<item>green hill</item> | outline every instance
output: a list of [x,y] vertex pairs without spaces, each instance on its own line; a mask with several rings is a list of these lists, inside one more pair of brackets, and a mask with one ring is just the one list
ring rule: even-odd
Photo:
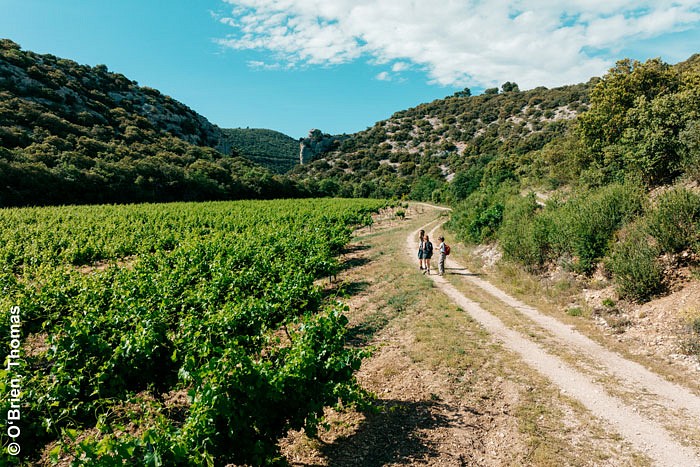
[[221,130],[184,105],[154,89],[142,87],[120,74],[111,72],[103,65],[91,67],[53,56],[24,51],[14,41],[0,39],[0,206],[57,204],[254,198],[299,195],[297,188],[285,178],[280,178],[236,153],[223,154],[215,149],[222,137]]
[[238,128],[236,129],[222,129],[219,146],[225,153],[230,148],[234,148],[243,156],[267,168],[276,173],[284,173],[290,170],[299,163],[300,146],[298,141],[282,133],[273,130],[261,129]]
[[293,170],[292,175],[323,193],[347,196],[400,197],[451,204],[453,208],[449,228],[455,237],[467,243],[496,243],[505,259],[535,273],[562,269],[587,277],[597,270],[612,278],[620,298],[644,301],[672,289],[678,267],[700,268],[700,89],[700,54],[674,66],[657,59],[645,61],[621,60],[603,76],[578,85],[520,91],[516,83],[508,83],[473,97],[468,90],[399,113],[343,140]]
[[585,84],[548,89],[542,87],[527,91],[520,91],[515,83],[506,83],[500,93],[495,87],[476,97],[464,92],[402,111],[364,131],[348,136],[339,143],[339,147],[324,154],[316,155],[311,163],[294,168],[293,174],[301,179],[318,181],[330,179],[336,182],[339,192],[344,195],[388,197],[409,195],[413,187],[421,177],[429,177],[440,183],[452,180],[457,173],[470,172],[473,178],[482,173],[487,165],[505,154],[522,155],[540,149],[551,140],[564,134],[572,121],[579,113],[587,109],[590,90],[595,80]]

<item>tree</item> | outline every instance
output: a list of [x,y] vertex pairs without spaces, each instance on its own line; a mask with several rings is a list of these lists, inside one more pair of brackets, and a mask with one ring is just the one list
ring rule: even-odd
[[412,199],[420,201],[432,201],[433,196],[433,192],[437,190],[441,187],[442,183],[430,176],[426,176],[419,177],[414,183],[409,196]]
[[454,97],[465,98],[465,97],[469,97],[472,95],[471,92],[470,88],[467,87],[462,90],[454,93]]
[[676,72],[668,65],[659,59],[653,59],[643,63],[626,59],[617,62],[616,66],[607,73],[594,89],[591,94],[591,106],[588,112],[581,115],[579,119],[581,136],[588,145],[595,151],[599,152],[607,145],[617,142],[627,126],[627,111],[635,106],[638,98],[643,97],[650,100],[659,95],[675,91],[680,81]]
[[472,165],[465,171],[456,173],[450,184],[450,192],[454,201],[460,201],[466,199],[468,196],[479,188],[483,174],[483,170],[480,166]]
[[516,83],[507,81],[507,82],[503,83],[502,87],[501,88],[503,93],[510,92],[520,92],[519,87]]
[[681,89],[682,81],[678,71],[657,58],[643,63],[627,59],[618,62],[598,84],[591,93],[591,109],[578,118],[578,133],[588,152],[588,157],[583,159],[584,169],[588,166],[604,167],[608,179],[620,178],[620,174],[636,172],[649,184],[658,184],[674,176],[680,167],[681,149],[679,135],[693,111],[695,94]]

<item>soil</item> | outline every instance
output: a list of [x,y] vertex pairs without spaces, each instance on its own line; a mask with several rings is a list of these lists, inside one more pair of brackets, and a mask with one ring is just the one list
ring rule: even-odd
[[[430,293],[447,295],[465,321],[454,321],[475,343],[468,364],[450,363],[449,356],[430,364],[437,356],[415,356],[420,352],[430,352],[421,341],[420,322],[441,319],[440,310],[410,309],[387,313],[386,285],[397,284],[398,277],[377,277],[376,261],[390,261],[397,268],[415,268],[415,238],[420,227],[436,239],[442,219],[431,207],[413,204],[404,221],[389,220],[361,233],[346,259],[351,266],[337,280],[363,283],[348,300],[352,327],[375,329],[358,343],[378,348],[357,375],[362,386],[377,395],[376,411],[328,411],[329,429],[313,439],[295,431],[282,444],[284,454],[292,465],[639,465],[700,466],[700,398],[696,385],[684,386],[631,359],[533,307],[526,305],[462,266],[452,254],[446,276],[423,276],[434,285]],[[657,320],[672,321],[664,312],[682,303],[694,307],[700,286],[683,287],[665,300],[627,312],[632,318],[624,336],[608,332],[620,343],[647,348],[645,336]],[[403,230],[404,244],[393,251],[387,246],[378,251],[375,241],[387,241],[389,232]],[[678,370],[691,377],[699,370],[691,365],[692,358],[677,358]],[[599,304],[610,290],[584,291],[581,296]],[[662,354],[679,355],[673,346],[653,345]],[[436,354],[440,345],[440,335],[430,342]],[[469,290],[479,289],[478,298],[469,298]],[[407,230],[405,221],[422,219]],[[510,313],[516,318],[499,319],[503,313]],[[450,332],[435,325],[435,332]],[[518,319],[518,327],[505,323]],[[450,305],[443,306],[449,316]],[[491,312],[496,307],[507,311]],[[488,249],[490,258],[496,250]]]
[[[700,397],[697,392],[664,379],[641,365],[607,349],[563,323],[519,301],[481,278],[472,275],[454,260],[452,267],[462,270],[467,279],[486,292],[524,315],[558,340],[567,350],[587,356],[593,366],[603,368],[602,372],[586,372],[572,366],[552,352],[545,350],[525,334],[512,331],[504,323],[460,292],[442,277],[433,277],[435,284],[485,327],[491,333],[502,338],[507,347],[518,352],[524,361],[544,375],[562,390],[580,402],[594,415],[610,423],[619,434],[647,456],[657,465],[677,465],[700,466],[700,435],[696,428],[700,415]],[[697,304],[697,285],[640,310],[647,322],[668,323],[673,321],[668,318],[669,310],[677,310],[679,305]],[[628,336],[637,341],[649,327],[638,326]],[[412,235],[407,240],[407,251],[411,250]],[[611,377],[616,379],[600,384],[603,377]],[[661,342],[656,331],[655,342]],[[654,405],[657,410],[651,410],[649,405]],[[617,395],[626,393],[624,399]]]

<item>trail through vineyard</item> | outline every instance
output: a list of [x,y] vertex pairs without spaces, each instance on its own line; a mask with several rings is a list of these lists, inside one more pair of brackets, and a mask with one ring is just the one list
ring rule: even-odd
[[[295,465],[633,465],[700,466],[700,399],[697,386],[679,384],[672,375],[661,376],[642,363],[609,348],[604,337],[592,336],[512,296],[490,283],[488,274],[471,272],[464,265],[468,258],[441,227],[447,218],[441,209],[417,204],[409,208],[403,221],[388,213],[371,228],[358,232],[344,259],[346,268],[329,292],[347,296],[354,345],[374,347],[374,355],[365,362],[358,376],[363,386],[375,394],[377,410],[329,412],[329,429],[313,440],[295,432],[284,443],[285,456]],[[422,227],[434,240],[443,232],[452,245],[445,276],[425,275],[417,269],[417,232]]]

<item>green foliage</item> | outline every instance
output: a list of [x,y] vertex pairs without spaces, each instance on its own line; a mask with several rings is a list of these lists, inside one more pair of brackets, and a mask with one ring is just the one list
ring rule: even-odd
[[449,185],[449,189],[453,201],[458,202],[464,200],[472,193],[477,190],[480,186],[483,175],[483,169],[477,166],[472,166],[465,171],[456,173]]
[[449,227],[458,232],[466,240],[473,243],[477,243],[495,239],[495,237],[503,219],[504,208],[506,201],[513,193],[514,188],[506,184],[500,187],[498,191],[479,191],[474,193],[457,206],[449,222]]
[[153,89],[140,87],[122,75],[109,72],[105,66],[89,67],[48,55],[38,55],[21,49],[15,44],[0,48],[0,72],[4,78],[0,82],[0,206],[96,203],[290,197],[307,194],[287,178],[273,175],[263,168],[236,154],[223,154],[212,148],[221,142],[220,130],[187,107]]
[[221,129],[222,137],[218,147],[225,153],[229,153],[234,148],[243,156],[267,168],[276,173],[285,173],[299,163],[300,146],[298,141],[288,136],[276,131],[264,129],[247,129],[240,128],[236,129]]
[[517,195],[509,198],[505,206],[503,222],[498,232],[498,239],[505,258],[515,261],[530,267],[541,266],[547,258],[547,244],[549,237],[547,217],[538,214],[540,208],[536,202],[535,196],[532,192],[529,196],[523,197]]
[[642,302],[647,301],[663,289],[663,272],[657,260],[659,250],[656,244],[649,238],[643,225],[637,223],[630,226],[624,233],[622,240],[615,245],[607,264],[612,272],[618,294],[623,298],[628,298],[635,301]]
[[[537,268],[549,260],[563,260],[576,270],[583,273],[590,273],[600,259],[607,254],[615,234],[620,228],[633,219],[642,211],[644,196],[643,191],[635,185],[611,185],[596,190],[586,191],[565,201],[552,201],[543,208],[539,207],[533,194],[523,197],[516,195],[509,197],[504,206],[502,224],[496,226],[500,243],[506,258],[510,259],[532,268]],[[468,235],[469,239],[475,241],[474,237]]]
[[573,255],[576,260],[573,265],[576,270],[588,273],[594,268],[597,261],[605,256],[615,233],[618,229],[641,212],[643,206],[644,194],[639,187],[632,185],[617,185],[613,184],[573,198],[563,205],[554,216],[553,242],[555,251],[559,250]]
[[462,91],[458,91],[454,93],[454,97],[461,97],[465,98],[466,97],[470,97],[472,94],[470,88],[466,87],[468,88],[464,88]]
[[414,182],[409,197],[414,200],[423,201],[434,201],[434,193],[442,187],[443,183],[430,176],[424,176]]
[[[0,256],[3,260],[0,307],[20,306],[25,340],[44,341],[43,350],[26,355],[23,386],[22,441],[38,456],[49,442],[59,441],[53,457],[74,456],[78,465],[147,465],[268,464],[280,459],[278,441],[291,427],[312,433],[322,423],[323,407],[361,402],[364,396],[352,376],[366,353],[346,347],[346,307],[325,301],[314,281],[338,272],[337,254],[350,238],[350,231],[385,203],[379,201],[318,199],[309,201],[241,202],[151,205],[2,209],[2,222],[15,227],[1,233]],[[170,398],[179,393],[184,398],[174,406]],[[5,359],[10,348],[1,348],[0,358]],[[7,411],[9,400],[3,399],[0,409]]]
[[501,91],[505,93],[510,92],[520,92],[519,87],[516,83],[507,81],[507,82],[503,83],[501,87]]
[[658,185],[669,181],[678,176],[694,157],[693,140],[689,138],[687,129],[694,126],[700,111],[700,80],[696,72],[683,72],[681,67],[672,67],[657,58],[644,63],[628,60],[620,61],[600,82],[592,92],[590,110],[578,118],[578,132],[588,152],[587,156],[581,161],[581,169],[596,168],[602,172],[606,180],[620,179],[631,174],[637,174],[649,185]]
[[655,238],[662,252],[667,253],[676,253],[695,245],[698,240],[698,231],[700,220],[700,195],[681,187],[676,187],[660,195],[656,200],[655,204],[646,215],[649,233]]

